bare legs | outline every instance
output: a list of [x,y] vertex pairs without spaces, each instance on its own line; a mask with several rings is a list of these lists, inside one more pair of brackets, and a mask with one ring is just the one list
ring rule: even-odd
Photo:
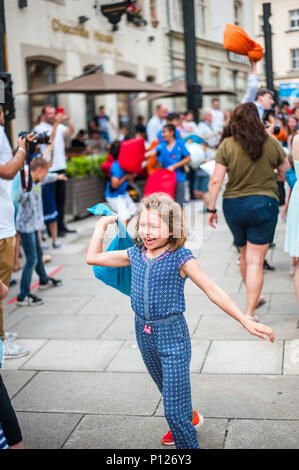
[[55,221],[48,224],[49,231],[52,239],[53,244],[56,244],[57,240],[58,232],[58,225],[57,221]]
[[[247,297],[247,303],[246,314],[253,317],[263,285],[264,278],[263,267],[264,260],[270,244],[262,245],[255,245],[248,242],[246,246],[240,248],[240,270],[245,287],[246,285]],[[299,281],[299,273],[298,275],[298,283]],[[298,292],[299,290],[299,283],[298,285]]]
[[[296,269],[294,277],[294,285],[296,297],[298,305],[299,307],[299,258],[296,258]],[[297,322],[297,328],[299,328],[299,319]]]

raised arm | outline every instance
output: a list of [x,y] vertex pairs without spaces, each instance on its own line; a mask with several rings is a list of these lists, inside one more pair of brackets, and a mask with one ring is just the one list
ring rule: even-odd
[[102,216],[96,225],[94,233],[90,242],[86,258],[86,264],[95,266],[118,267],[124,267],[130,265],[130,261],[128,256],[126,250],[116,251],[103,252],[103,241],[105,233],[109,224],[114,224],[117,220],[118,216]]
[[253,321],[246,317],[228,295],[218,286],[204,273],[195,259],[191,259],[184,264],[181,269],[183,270],[184,274],[188,276],[199,288],[203,290],[210,300],[214,303],[226,313],[239,322],[251,334],[261,338],[265,340],[265,335],[269,336],[270,341],[274,343],[274,335],[272,329],[262,324]]

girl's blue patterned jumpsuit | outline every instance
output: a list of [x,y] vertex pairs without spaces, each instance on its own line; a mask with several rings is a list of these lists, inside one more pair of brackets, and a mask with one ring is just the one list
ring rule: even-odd
[[180,274],[180,267],[186,262],[195,257],[189,249],[181,248],[174,251],[167,251],[157,258],[148,259],[145,250],[137,246],[127,249],[132,269],[131,304],[135,314],[135,325],[137,342],[145,364],[151,376],[157,385],[163,397],[164,411],[177,449],[198,449],[197,432],[192,423],[193,411],[191,397],[190,367],[191,355],[191,342],[187,324],[183,313],[185,309],[184,287],[185,281]]

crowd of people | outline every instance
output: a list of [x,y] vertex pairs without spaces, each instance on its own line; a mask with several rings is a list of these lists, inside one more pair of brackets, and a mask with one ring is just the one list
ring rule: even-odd
[[[266,301],[262,295],[264,269],[273,269],[266,260],[267,251],[274,243],[275,228],[279,217],[281,221],[287,220],[285,249],[292,258],[289,275],[294,278],[296,296],[299,304],[299,225],[298,217],[299,102],[292,107],[284,101],[276,105],[273,91],[260,87],[256,63],[252,61],[252,69],[248,81],[248,90],[241,104],[233,110],[221,111],[219,98],[211,100],[211,108],[202,111],[200,123],[195,122],[193,111],[171,112],[162,103],[157,106],[153,117],[146,124],[143,116],[138,116],[134,129],[134,138],[144,140],[146,150],[142,178],[162,168],[175,176],[174,202],[170,197],[153,195],[143,201],[139,210],[129,194],[129,187],[140,174],[125,172],[119,162],[121,144],[129,137],[126,129],[117,129],[106,114],[105,108],[101,106],[98,114],[89,124],[89,133],[82,129],[76,133],[69,115],[63,108],[58,111],[51,105],[46,105],[42,110],[38,124],[26,138],[20,137],[14,155],[4,131],[4,112],[0,104],[0,330],[4,360],[19,358],[29,354],[28,348],[18,346],[16,333],[5,331],[2,299],[6,296],[13,271],[23,270],[16,304],[23,307],[37,307],[44,302],[30,290],[34,269],[39,276],[39,290],[58,288],[63,284],[61,280],[48,276],[44,264],[47,260],[42,249],[46,231],[54,250],[62,246],[58,239],[74,232],[65,224],[66,180],[67,159],[65,149],[66,139],[71,140],[71,148],[88,155],[109,151],[108,181],[104,197],[117,217],[103,218],[98,224],[90,245],[87,258],[89,264],[104,266],[132,266],[134,290],[132,294],[132,304],[136,314],[136,335],[146,366],[163,394],[166,417],[170,425],[170,431],[161,441],[166,445],[176,444],[177,448],[198,448],[193,425],[202,424],[203,417],[192,409],[188,376],[190,364],[189,341],[185,334],[184,367],[174,367],[168,380],[178,380],[182,385],[182,406],[179,411],[174,406],[175,397],[171,388],[161,385],[170,364],[153,365],[153,355],[159,363],[161,352],[152,350],[148,343],[152,330],[165,341],[165,348],[179,348],[168,327],[156,326],[170,315],[167,309],[149,318],[150,307],[145,311],[145,305],[156,305],[154,297],[145,301],[140,285],[149,274],[144,269],[151,269],[153,259],[163,259],[153,276],[156,292],[160,292],[159,276],[169,281],[168,291],[158,294],[173,299],[172,312],[181,312],[184,306],[182,289],[187,276],[227,313],[240,322],[250,333],[260,337],[267,335],[274,341],[272,329],[260,324],[255,310]],[[182,232],[178,241],[173,238],[174,227],[163,226],[164,216],[177,214],[179,227],[183,227],[183,208],[187,200],[203,200],[203,212],[208,212],[208,224],[215,229],[218,221],[216,203],[226,177],[227,182],[223,196],[223,212],[240,256],[240,271],[247,293],[246,311],[244,316],[230,299],[201,272],[192,253],[184,248],[185,236]],[[103,254],[99,246],[108,225],[118,218],[127,224],[137,215],[139,230],[135,247],[127,252]],[[0,448],[23,446],[21,434],[0,375]],[[44,143],[36,143],[36,133],[48,135]],[[174,319],[180,324],[179,328],[187,329],[182,317]],[[172,266],[179,266],[174,277]],[[152,203],[158,208],[156,212],[151,210]],[[24,266],[20,261],[21,246]],[[174,293],[173,286],[179,289]]]

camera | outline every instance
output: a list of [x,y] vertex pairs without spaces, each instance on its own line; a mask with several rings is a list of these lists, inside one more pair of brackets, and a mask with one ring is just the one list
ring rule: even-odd
[[19,133],[19,137],[26,138],[32,132],[35,136],[35,140],[33,141],[26,141],[29,145],[29,153],[30,155],[34,153],[35,153],[36,146],[39,144],[48,144],[49,142],[50,137],[47,132],[38,133],[33,131],[22,131]]
[[275,124],[273,128],[273,133],[274,135],[278,135],[280,132],[280,126],[277,124]]

